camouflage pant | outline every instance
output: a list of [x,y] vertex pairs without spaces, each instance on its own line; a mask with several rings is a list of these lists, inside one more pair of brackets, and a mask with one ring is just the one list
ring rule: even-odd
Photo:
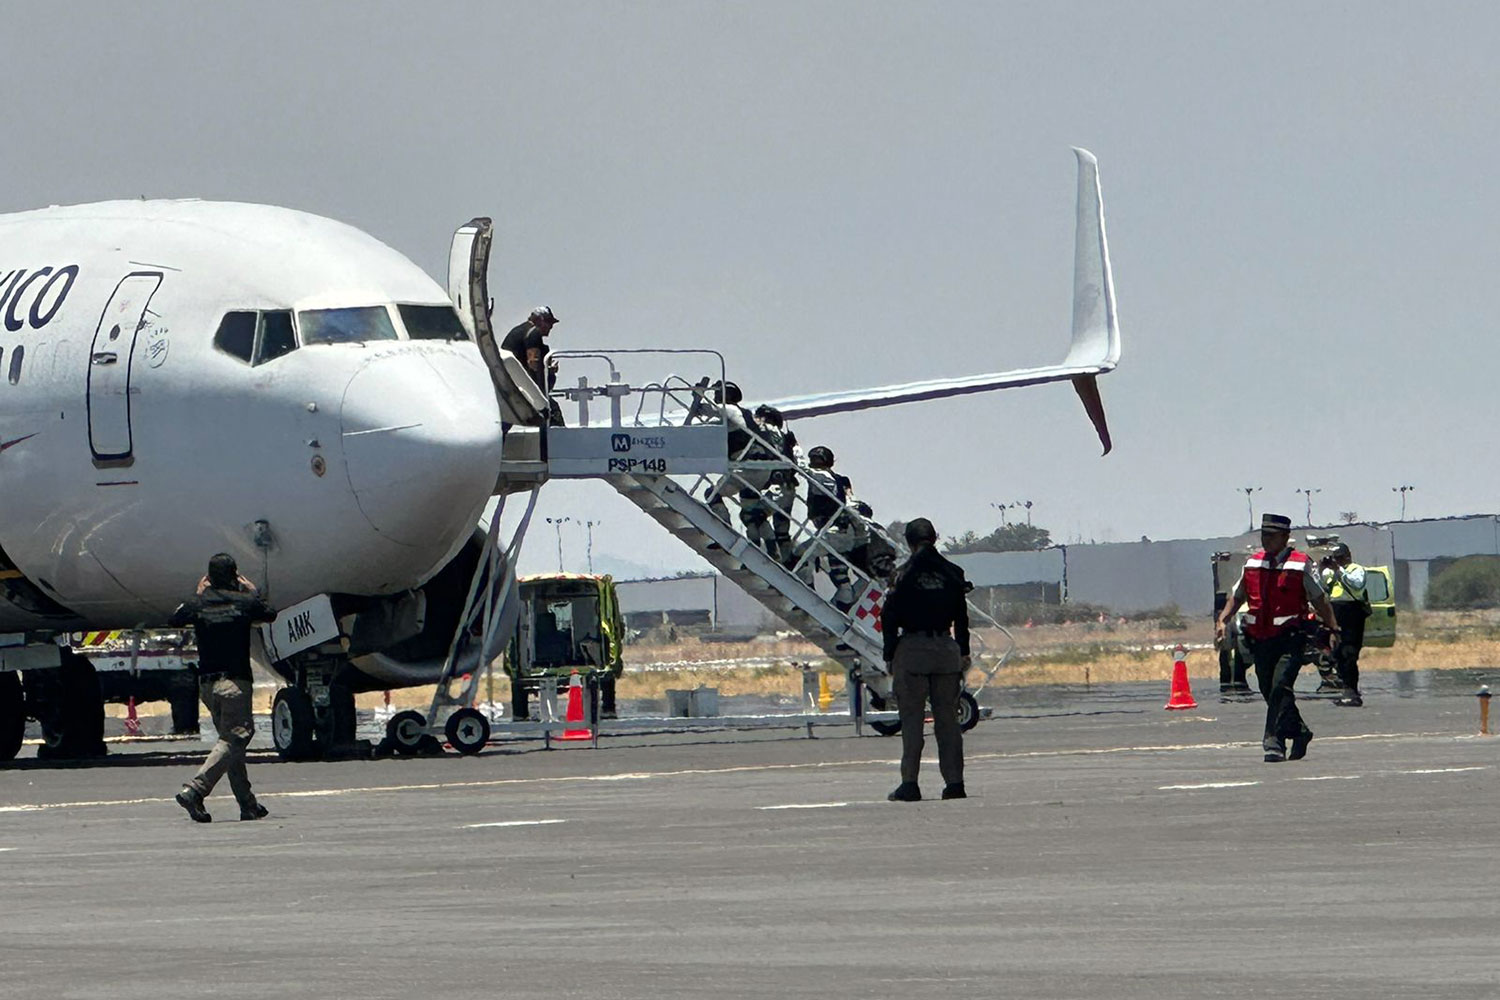
[[205,678],[200,683],[200,695],[219,737],[207,758],[188,785],[205,798],[210,795],[217,782],[227,774],[232,792],[243,809],[255,803],[245,764],[245,751],[254,734],[252,710],[252,681],[221,677]]

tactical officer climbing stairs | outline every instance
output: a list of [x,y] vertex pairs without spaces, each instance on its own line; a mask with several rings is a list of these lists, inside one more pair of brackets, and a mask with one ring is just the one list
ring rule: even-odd
[[[617,476],[611,481],[619,492],[774,614],[798,631],[883,698],[890,695],[890,682],[882,659],[879,633],[862,629],[851,618],[769,554],[715,514],[681,484],[662,476]],[[815,545],[824,559],[843,559],[826,544]],[[803,559],[815,557],[811,551]]]

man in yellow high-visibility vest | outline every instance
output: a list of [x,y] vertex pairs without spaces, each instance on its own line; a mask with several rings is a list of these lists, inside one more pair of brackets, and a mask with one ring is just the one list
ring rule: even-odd
[[1345,689],[1344,695],[1335,701],[1336,706],[1359,707],[1363,704],[1359,686],[1358,660],[1363,642],[1365,620],[1371,612],[1366,590],[1366,569],[1353,561],[1351,551],[1346,544],[1338,543],[1323,561],[1322,578],[1340,628],[1340,642],[1332,653],[1338,676]]

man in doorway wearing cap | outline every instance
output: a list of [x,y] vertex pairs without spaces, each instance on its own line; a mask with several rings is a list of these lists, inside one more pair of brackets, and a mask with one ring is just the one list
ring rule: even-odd
[[902,750],[899,786],[887,796],[892,801],[920,801],[918,775],[924,742],[925,705],[930,701],[940,769],[945,784],[942,799],[964,798],[962,734],[958,719],[958,708],[965,670],[970,666],[969,625],[966,596],[968,585],[960,568],[936,552],[937,532],[928,518],[916,518],[905,525],[905,537],[912,554],[896,572],[881,614],[884,659],[892,673],[901,726]]
[[[1332,608],[1309,558],[1290,546],[1290,518],[1276,514],[1264,514],[1261,529],[1262,549],[1251,556],[1216,622],[1216,638],[1221,643],[1230,618],[1242,602],[1247,605],[1242,630],[1254,664],[1259,686],[1268,708],[1263,736],[1264,761],[1273,763],[1304,758],[1313,734],[1300,717],[1293,688],[1305,655],[1305,637],[1301,627],[1310,604],[1337,639],[1339,628]],[[1285,741],[1291,740],[1290,752]]]
[[531,311],[527,319],[511,329],[503,339],[501,346],[524,364],[539,388],[545,393],[551,390],[556,378],[556,365],[548,363],[547,356],[550,350],[546,338],[558,321],[549,306],[539,306]]
[[1346,707],[1360,707],[1363,703],[1359,688],[1358,658],[1362,649],[1366,619],[1371,613],[1366,588],[1366,569],[1354,562],[1349,545],[1339,542],[1324,560],[1321,576],[1340,629],[1340,641],[1334,653],[1334,664],[1345,692],[1334,704]]

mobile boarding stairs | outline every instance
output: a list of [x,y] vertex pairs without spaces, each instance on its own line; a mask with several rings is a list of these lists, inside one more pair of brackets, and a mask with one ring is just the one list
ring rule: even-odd
[[[480,669],[504,648],[516,623],[514,564],[535,506],[539,486],[549,479],[603,479],[669,532],[843,667],[849,680],[850,714],[858,732],[865,721],[883,735],[899,731],[892,681],[883,659],[879,615],[885,585],[848,561],[863,520],[795,462],[775,454],[775,448],[752,432],[753,444],[736,456],[728,455],[729,423],[707,389],[712,378],[724,379],[723,358],[714,351],[615,351],[606,353],[556,352],[552,356],[575,381],[550,393],[567,424],[509,429],[497,487],[501,505],[491,514],[488,543],[436,699],[425,719],[414,711],[393,717],[390,730],[397,750],[444,735],[459,752],[477,752],[490,737],[489,718],[473,707]],[[739,507],[765,498],[773,474],[795,484],[798,501],[790,512],[792,553],[783,563],[724,518],[706,500],[714,494]],[[998,671],[1015,647],[1011,635],[971,602],[971,623],[998,631],[1004,648],[987,649],[977,631],[971,641],[974,663],[961,701],[960,722],[969,729],[982,717],[974,695]],[[526,508],[510,541],[502,543],[498,526],[505,498],[526,493]],[[622,376],[622,367],[661,371],[663,358],[699,377],[677,374],[633,384]],[[837,563],[846,567],[855,600],[836,601],[832,584],[816,575]],[[820,526],[807,519],[805,498],[819,492],[838,504],[838,512]],[[543,736],[579,725],[547,720],[507,725],[508,732],[534,731]],[[586,725],[597,736],[597,698],[589,692]],[[605,376],[595,383],[582,369],[599,369]]]

